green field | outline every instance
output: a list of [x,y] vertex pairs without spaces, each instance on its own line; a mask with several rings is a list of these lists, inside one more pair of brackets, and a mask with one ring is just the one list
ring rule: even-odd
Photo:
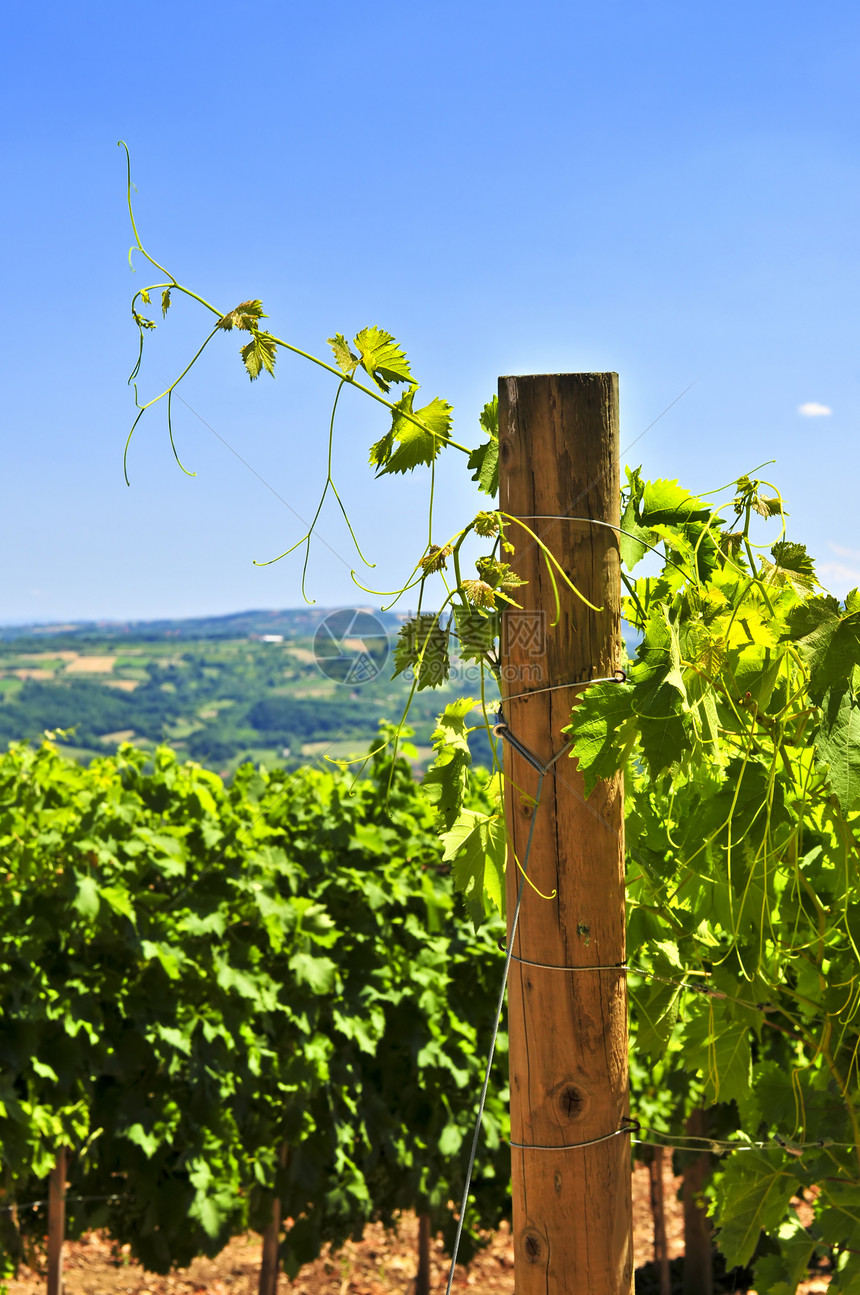
[[[60,740],[74,758],[85,761],[115,749],[124,740],[145,748],[165,743],[181,754],[229,776],[243,761],[292,767],[328,757],[344,759],[366,751],[382,720],[399,720],[411,687],[403,677],[392,680],[393,660],[383,639],[374,641],[373,666],[380,672],[367,682],[340,682],[325,675],[315,660],[314,633],[327,612],[305,609],[293,612],[260,612],[220,618],[128,624],[0,629],[0,745],[19,739],[38,741],[45,731],[68,731]],[[409,723],[415,730],[416,766],[427,765],[435,716],[453,695],[478,695],[474,679],[456,679],[440,690],[427,689],[414,696]],[[393,645],[400,619],[390,614],[378,614]],[[490,759],[488,741],[478,733],[474,756],[484,764]]]

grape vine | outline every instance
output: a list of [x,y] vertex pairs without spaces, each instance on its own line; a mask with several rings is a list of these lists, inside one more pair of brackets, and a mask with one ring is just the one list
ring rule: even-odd
[[[628,623],[637,642],[626,687],[598,683],[582,693],[570,716],[571,753],[589,794],[599,780],[624,769],[627,791],[628,884],[635,1075],[646,1059],[670,1104],[642,1091],[653,1112],[652,1138],[677,1139],[690,1106],[707,1102],[718,1111],[722,1132],[711,1207],[728,1264],[754,1262],[758,1286],[782,1295],[794,1289],[814,1254],[830,1256],[833,1292],[860,1292],[860,893],[858,885],[860,794],[860,593],[839,601],[820,587],[810,554],[787,533],[787,513],[778,489],[750,472],[720,491],[697,496],[669,480],[645,481],[640,469],[628,470],[619,535]],[[497,763],[490,809],[470,806],[469,717],[477,707],[489,728],[489,695],[501,684],[497,640],[501,616],[516,603],[519,580],[511,560],[519,543],[537,544],[552,580],[574,586],[536,530],[490,505],[439,544],[433,537],[433,491],[437,458],[446,448],[466,454],[472,482],[492,500],[498,489],[498,410],[494,399],[481,412],[482,442],[472,450],[452,438],[452,407],[438,397],[416,409],[417,384],[400,343],[379,327],[331,337],[332,365],[261,329],[262,304],[251,300],[224,314],[176,280],[145,252],[132,216],[136,249],[166,278],[135,295],[132,306],[141,346],[133,376],[138,416],[166,397],[170,443],[172,393],[218,332],[236,329],[250,336],[240,353],[251,380],[273,370],[281,349],[327,369],[338,382],[329,427],[328,473],[309,533],[282,554],[304,546],[303,594],[313,531],[329,489],[346,517],[334,483],[332,450],[338,397],[348,383],[388,409],[390,427],[369,449],[376,476],[428,469],[430,496],[427,543],[398,591],[366,591],[393,599],[417,587],[418,613],[402,627],[395,650],[396,671],[412,671],[414,692],[447,679],[453,652],[482,666],[481,696],[446,707],[434,736],[435,759],[422,784],[475,923],[503,905],[506,844]],[[174,294],[183,294],[216,316],[210,334],[170,388],[141,405],[136,385],[146,335],[156,324],[141,312],[159,290],[165,315]],[[464,540],[473,533],[492,542],[471,576],[461,571]],[[803,1190],[814,1203],[814,1224],[802,1226],[790,1203]],[[438,611],[425,610],[425,587],[432,576],[445,590]],[[633,574],[647,553],[658,555],[658,574]]]

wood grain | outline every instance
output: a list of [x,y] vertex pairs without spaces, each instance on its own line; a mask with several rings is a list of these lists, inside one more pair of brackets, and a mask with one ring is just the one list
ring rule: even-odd
[[[506,377],[499,380],[501,510],[521,518],[565,516],[563,521],[527,520],[588,600],[603,610],[594,613],[559,581],[561,607],[556,626],[552,586],[540,547],[515,525],[508,532],[517,549],[511,563],[528,584],[518,592],[524,610],[505,612],[503,631],[503,696],[610,675],[620,664],[620,567],[617,534],[608,528],[570,519],[580,516],[619,525],[618,382],[614,373]],[[554,1147],[599,1138],[620,1128],[628,1109],[626,976],[621,971],[560,971],[513,964],[509,984],[509,1009],[512,1142]],[[533,843],[514,951],[519,957],[559,967],[615,966],[625,959],[622,779],[600,782],[588,800],[573,761],[564,756],[545,780]],[[565,1150],[512,1150],[513,1214],[517,1295],[629,1295],[633,1287],[630,1148],[626,1134],[594,1146]],[[562,731],[580,689],[567,687],[508,702],[503,713],[513,733],[545,761],[566,743]],[[506,808],[512,852],[523,859],[538,774],[505,744]],[[509,920],[514,908],[520,870],[508,858],[507,893]],[[545,625],[541,650],[527,631],[527,614]]]

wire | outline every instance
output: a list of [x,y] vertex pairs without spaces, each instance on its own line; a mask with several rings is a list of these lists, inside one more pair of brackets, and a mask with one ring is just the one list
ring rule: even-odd
[[662,1134],[660,1130],[648,1128],[640,1131],[650,1134],[650,1138],[631,1137],[631,1141],[641,1145],[684,1151],[711,1152],[718,1155],[731,1152],[779,1148],[787,1154],[799,1157],[807,1150],[832,1148],[853,1151],[858,1149],[854,1143],[836,1142],[826,1137],[813,1140],[798,1142],[775,1135],[768,1139],[743,1141],[719,1139],[689,1135]]
[[503,705],[510,701],[526,698],[536,695],[576,687],[588,687],[594,684],[608,682],[623,683],[627,682],[627,674],[624,670],[619,668],[611,676],[578,681],[572,681],[568,683],[539,688],[502,698]]
[[[75,1202],[116,1201],[129,1199],[131,1193],[115,1193],[108,1195],[67,1195],[63,1194],[62,1199],[65,1203]],[[51,1202],[47,1199],[21,1203],[13,1202],[7,1205],[0,1206],[0,1212],[24,1211],[44,1206]]]
[[[748,1000],[737,998],[723,991],[710,986],[689,981],[672,979],[637,965],[627,963],[572,966],[546,963],[512,954],[510,960],[535,968],[568,972],[599,971],[620,971],[629,972],[644,978],[710,997],[735,1003],[750,1010],[765,1013],[774,1009],[773,1004],[766,1002],[753,1003]],[[499,948],[503,951],[507,951],[504,943],[499,940]],[[696,974],[692,970],[687,974]]]
[[575,1143],[561,1144],[525,1144],[509,1140],[509,1145],[513,1148],[527,1150],[537,1150],[560,1151],[578,1149],[603,1143],[623,1134],[630,1134],[640,1131],[639,1121],[628,1117],[622,1117],[622,1126],[611,1132],[598,1137]]
[[[456,1264],[468,1203],[468,1199],[475,1162],[493,1061],[500,1025],[511,959],[510,949],[506,956],[501,983],[494,1028],[490,1045],[483,1085],[481,1092],[456,1232],[445,1295],[450,1295],[455,1274]],[[512,917],[510,938],[512,942],[516,932],[527,873],[528,862],[533,840],[535,822],[540,803],[544,779],[547,769],[540,769],[527,841],[522,864],[521,875],[514,912]]]

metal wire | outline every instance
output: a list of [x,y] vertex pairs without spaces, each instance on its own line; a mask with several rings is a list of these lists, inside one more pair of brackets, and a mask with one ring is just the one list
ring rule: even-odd
[[[672,979],[658,974],[649,969],[628,963],[572,966],[559,964],[551,964],[511,954],[511,961],[541,969],[554,970],[565,972],[602,971],[614,970],[628,972],[648,979],[713,998],[732,1002],[751,1010],[765,1013],[773,1009],[771,1002],[761,1002],[755,1003],[735,997],[723,991],[704,984],[683,980]],[[499,947],[502,951],[507,952],[505,943],[499,940]]]
[[578,681],[572,681],[567,683],[542,687],[506,697],[501,700],[503,705],[510,701],[550,692],[577,687],[587,687],[593,684],[608,682],[627,683],[627,672],[620,668],[610,676]]
[[527,1150],[567,1151],[587,1147],[603,1143],[623,1134],[632,1134],[641,1130],[639,1121],[630,1117],[622,1117],[622,1126],[605,1135],[576,1143],[560,1144],[528,1144],[520,1143],[509,1140],[509,1145],[513,1148]]
[[[455,1274],[456,1264],[468,1203],[469,1193],[480,1134],[494,1055],[500,1024],[511,958],[510,950],[506,955],[496,1013],[495,1022],[488,1055],[484,1080],[481,1092],[456,1232],[445,1295],[450,1295]],[[539,776],[527,841],[522,864],[522,873],[511,923],[511,941],[516,933],[534,832],[534,827],[540,802],[547,767],[539,769]]]
[[795,1141],[775,1135],[768,1139],[743,1141],[719,1139],[686,1135],[662,1134],[660,1130],[648,1129],[640,1130],[652,1136],[648,1138],[633,1137],[631,1141],[641,1145],[684,1151],[710,1151],[718,1155],[731,1152],[779,1148],[787,1154],[799,1157],[807,1150],[832,1148],[857,1151],[856,1144],[837,1142],[825,1137],[813,1140]]
[[[95,1195],[63,1195],[62,1199],[66,1203],[74,1202],[117,1201],[129,1198],[129,1193],[115,1194],[105,1196]],[[49,1199],[44,1199],[22,1203],[14,1202],[7,1205],[0,1206],[0,1212],[23,1211],[29,1209],[33,1209],[50,1204]]]

